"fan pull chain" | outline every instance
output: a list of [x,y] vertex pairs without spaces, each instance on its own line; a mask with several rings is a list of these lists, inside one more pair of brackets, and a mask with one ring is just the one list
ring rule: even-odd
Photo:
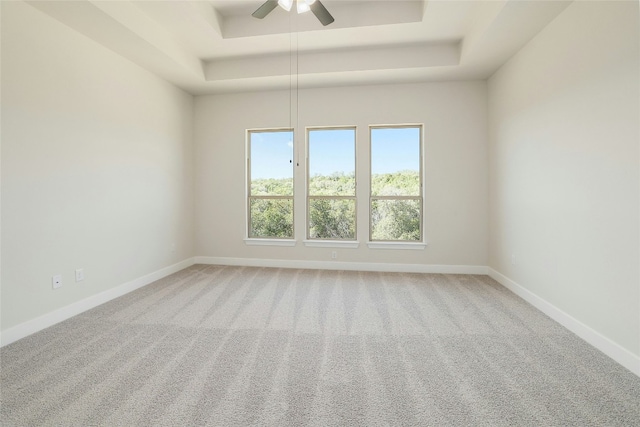
[[[299,128],[299,34],[297,26],[297,20],[296,22],[296,128]],[[296,150],[296,166],[299,167],[300,154],[300,150]]]

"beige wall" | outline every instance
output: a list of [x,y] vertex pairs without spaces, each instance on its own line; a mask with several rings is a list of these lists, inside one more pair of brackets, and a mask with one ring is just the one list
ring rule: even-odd
[[[196,184],[196,253],[202,256],[244,258],[330,261],[330,252],[337,249],[339,261],[447,265],[487,265],[487,139],[486,82],[453,82],[448,83],[415,84],[302,90],[299,95],[299,115],[295,114],[295,96],[293,104],[293,125],[299,119],[299,129],[309,126],[356,125],[359,190],[358,235],[361,246],[357,249],[312,248],[304,246],[304,198],[295,206],[297,247],[258,247],[245,245],[243,239],[246,235],[245,130],[249,128],[286,127],[290,124],[288,91],[202,96],[195,99]],[[368,124],[425,123],[425,231],[428,248],[418,251],[369,249],[366,244],[368,234],[367,211],[368,152]],[[298,132],[296,146],[300,155],[300,166],[296,170],[296,193],[302,196],[304,192],[304,132]]]
[[[2,2],[2,288],[2,331],[193,256],[192,141],[193,98],[128,61],[21,2]],[[63,274],[63,287],[52,291],[51,278],[55,274]],[[74,283],[75,268],[84,268],[85,281]]]
[[[640,258],[639,41],[638,3],[576,1],[486,82],[453,82],[302,90],[292,105],[288,91],[201,96],[194,98],[23,3],[2,2],[2,210],[1,331],[5,330],[196,255],[214,257],[331,262],[330,253],[336,249],[339,262],[488,266],[635,355],[640,355]],[[359,190],[359,249],[309,248],[304,245],[304,203],[296,204],[296,247],[258,247],[245,245],[245,129],[288,126],[292,123],[302,130],[305,126],[356,125]],[[368,124],[425,123],[425,233],[428,246],[419,252],[367,249],[367,217]],[[304,194],[304,139],[301,131],[296,142],[301,166],[296,171],[296,193]],[[53,292],[50,276],[62,273],[64,286]],[[75,268],[85,269],[86,279],[78,284],[72,279]]]
[[639,148],[639,44],[638,3],[577,1],[572,4],[489,80],[490,150],[490,267],[494,269],[635,355],[640,355]]

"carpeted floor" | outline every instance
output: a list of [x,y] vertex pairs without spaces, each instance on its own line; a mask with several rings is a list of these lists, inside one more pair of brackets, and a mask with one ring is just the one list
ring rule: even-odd
[[0,422],[1,426],[305,426],[640,426],[640,380],[486,276],[321,271],[196,265],[1,349],[1,399]]

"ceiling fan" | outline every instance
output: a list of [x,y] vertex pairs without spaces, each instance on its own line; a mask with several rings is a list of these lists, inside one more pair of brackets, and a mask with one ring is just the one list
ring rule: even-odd
[[262,19],[268,15],[278,5],[287,11],[290,11],[295,1],[296,7],[298,13],[303,13],[311,10],[321,23],[325,26],[335,21],[333,17],[319,0],[267,0],[264,4],[263,4],[252,14],[255,18]]

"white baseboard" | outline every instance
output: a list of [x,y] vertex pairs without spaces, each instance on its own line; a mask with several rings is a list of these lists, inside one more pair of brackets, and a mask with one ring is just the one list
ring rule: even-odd
[[195,264],[226,265],[263,267],[338,270],[419,273],[464,274],[488,275],[514,293],[522,298],[633,373],[640,376],[640,357],[619,345],[497,271],[486,266],[406,264],[392,263],[339,262],[275,259],[264,259],[196,256],[143,276],[49,313],[10,328],[0,334],[0,347],[4,346],[112,300]]
[[70,318],[81,313],[138,289],[144,286],[190,266],[194,264],[194,258],[190,258],[156,271],[97,294],[71,304],[49,313],[7,329],[0,334],[0,347],[7,345],[20,339]]
[[383,272],[428,273],[455,274],[471,274],[486,275],[488,271],[486,266],[446,265],[405,264],[393,263],[342,262],[275,259],[238,258],[224,257],[212,257],[196,256],[195,264],[225,265],[259,267],[290,268],[311,269],[334,270],[374,271]]
[[555,306],[492,268],[488,268],[488,275],[514,293],[587,342],[636,375],[640,377],[640,357],[627,350]]

